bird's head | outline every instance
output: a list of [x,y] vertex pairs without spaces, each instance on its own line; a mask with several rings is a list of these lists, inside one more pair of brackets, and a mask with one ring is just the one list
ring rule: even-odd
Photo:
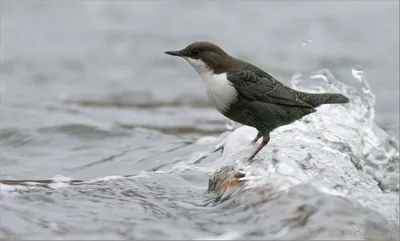
[[224,67],[228,63],[231,58],[225,51],[218,46],[212,43],[203,41],[201,42],[195,42],[189,45],[182,50],[174,51],[166,51],[165,53],[169,55],[181,57],[187,61],[195,68],[197,72],[202,73],[206,71],[210,71],[210,70],[214,72],[219,69]]

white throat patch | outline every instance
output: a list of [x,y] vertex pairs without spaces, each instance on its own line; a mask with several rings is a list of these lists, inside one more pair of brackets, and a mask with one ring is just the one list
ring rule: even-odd
[[205,86],[207,95],[212,103],[218,111],[223,112],[227,110],[230,106],[236,99],[238,94],[232,83],[227,79],[227,74],[225,73],[218,74],[214,74],[203,61],[190,58],[184,57],[186,61],[193,66],[198,73],[202,78]]

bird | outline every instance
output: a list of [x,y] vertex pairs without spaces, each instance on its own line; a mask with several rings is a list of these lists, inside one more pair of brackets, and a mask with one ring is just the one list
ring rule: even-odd
[[280,82],[268,73],[252,64],[229,55],[225,50],[215,44],[205,41],[198,41],[190,44],[178,51],[166,51],[165,54],[180,57],[186,60],[196,71],[202,78],[208,98],[214,107],[223,115],[229,119],[242,124],[253,127],[258,130],[257,134],[251,142],[254,146],[262,136],[262,141],[248,157],[247,161],[253,161],[254,157],[267,145],[270,140],[270,133],[277,128],[281,126],[288,125],[298,120],[307,115],[315,112],[317,107],[324,104],[342,104],[349,103],[349,99],[344,95],[337,93],[309,93],[296,90]]

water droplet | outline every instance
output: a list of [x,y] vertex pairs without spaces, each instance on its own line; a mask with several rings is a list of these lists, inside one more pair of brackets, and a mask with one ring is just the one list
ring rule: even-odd
[[358,65],[352,69],[351,72],[354,78],[355,78],[361,82],[364,80],[362,80],[363,78],[363,70],[361,66],[359,65]]
[[307,41],[309,42],[307,43],[311,43],[312,41],[312,39],[310,37]]
[[327,77],[326,73],[317,73],[310,76],[311,79],[321,79],[326,82],[329,82],[328,75]]
[[294,87],[298,87],[302,80],[303,74],[299,73],[295,73],[297,74],[293,75],[291,82],[291,83],[293,86]]
[[306,40],[305,42],[304,40],[302,43],[303,46],[306,46],[307,44]]
[[235,126],[235,122],[231,120],[229,120],[226,125],[227,129],[229,130],[233,130]]
[[292,77],[292,79],[297,80],[301,79],[303,76],[303,74],[301,73],[295,73]]

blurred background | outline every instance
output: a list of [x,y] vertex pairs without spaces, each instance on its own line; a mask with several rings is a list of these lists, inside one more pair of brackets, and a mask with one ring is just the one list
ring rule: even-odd
[[[77,179],[84,179],[112,175],[124,175],[138,173],[160,165],[188,158],[198,147],[179,148],[203,136],[217,136],[227,130],[227,119],[210,106],[205,94],[203,83],[195,71],[184,61],[165,55],[164,51],[181,49],[192,42],[203,40],[214,42],[232,55],[245,60],[267,71],[287,85],[295,74],[307,76],[320,69],[329,69],[337,79],[357,88],[360,83],[351,75],[351,69],[360,64],[376,98],[376,121],[380,126],[398,139],[399,123],[399,1],[146,1],[2,1],[1,6],[1,140],[0,151],[1,179],[47,179],[59,174]],[[206,173],[198,173],[187,178],[189,184],[175,183],[181,187],[196,186],[195,190],[204,190],[208,177]],[[33,227],[22,217],[10,223],[7,232],[23,233]]]
[[42,1],[34,2],[22,1],[2,6],[1,38],[3,127],[17,127],[32,128],[56,126],[87,121],[91,123],[110,125],[138,126],[184,132],[201,133],[205,131],[218,131],[224,125],[225,119],[213,109],[204,109],[208,105],[202,81],[186,62],[166,56],[163,51],[181,49],[193,41],[206,40],[216,43],[233,55],[246,60],[264,69],[283,82],[288,83],[294,74],[299,73],[306,75],[326,67],[340,80],[354,86],[358,84],[351,74],[351,68],[360,64],[377,98],[377,122],[396,135],[399,129],[399,70],[399,46],[398,1],[345,1],[329,2],[317,1],[285,2],[271,1],[231,2],[193,1],[72,1]]

